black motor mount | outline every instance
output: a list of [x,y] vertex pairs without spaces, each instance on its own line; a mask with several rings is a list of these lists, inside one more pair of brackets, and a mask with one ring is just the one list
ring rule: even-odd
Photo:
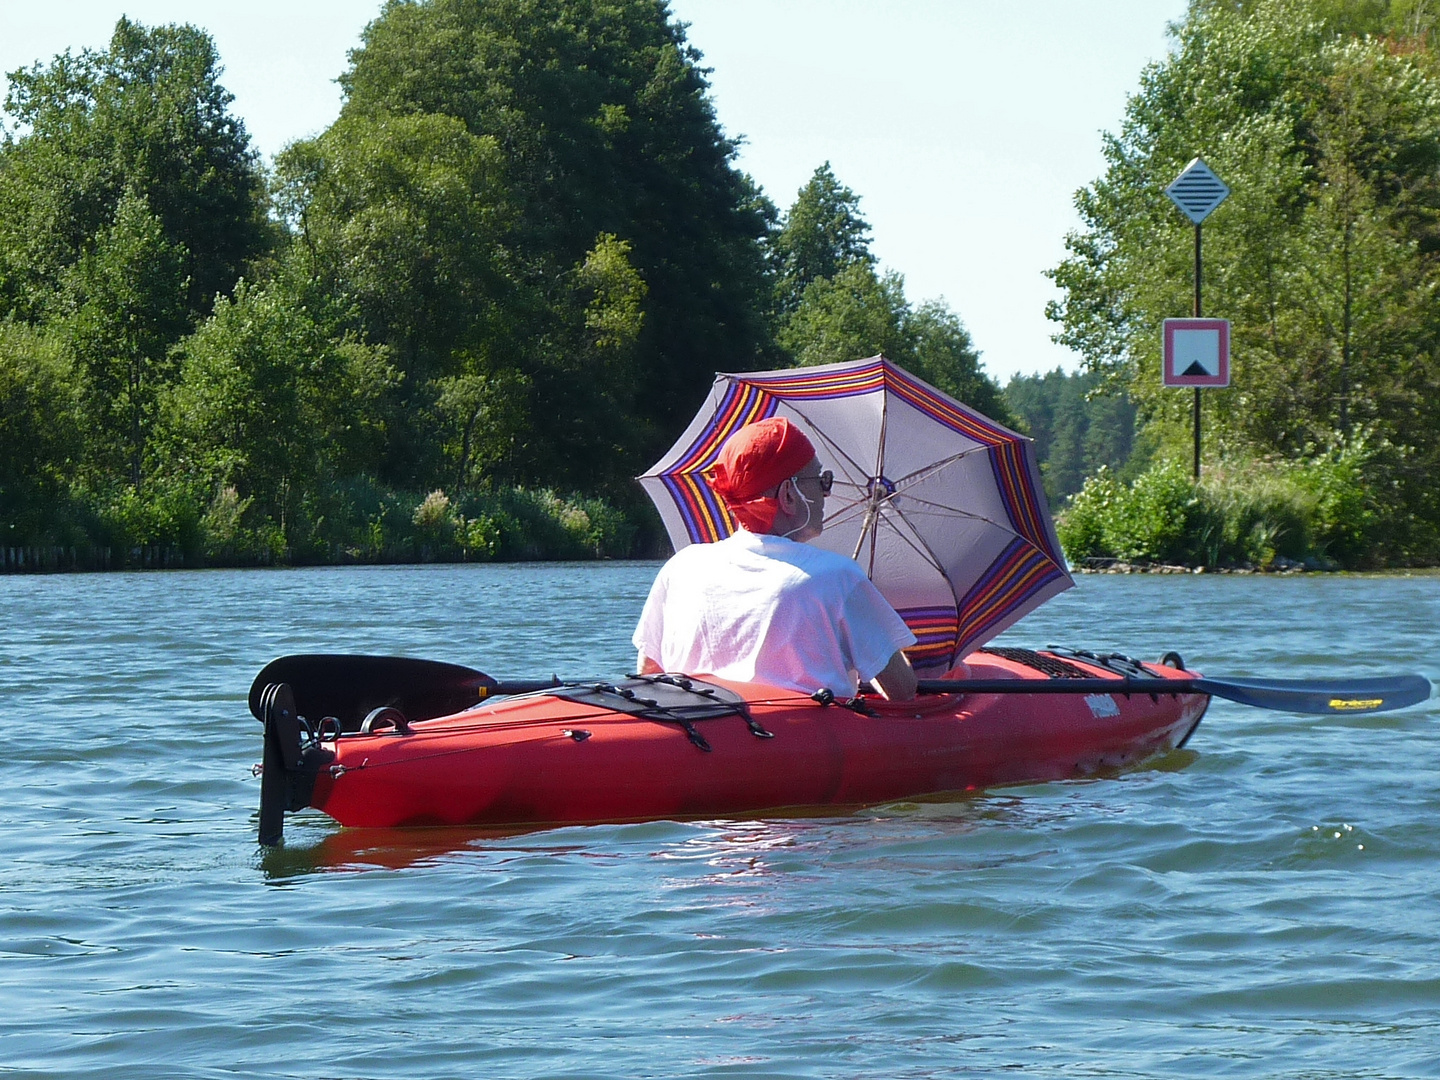
[[284,812],[302,809],[310,805],[317,773],[336,759],[334,753],[323,748],[312,728],[297,712],[294,693],[289,683],[271,683],[266,686],[261,696],[259,711],[264,730],[258,837],[260,845],[276,846],[283,840]]

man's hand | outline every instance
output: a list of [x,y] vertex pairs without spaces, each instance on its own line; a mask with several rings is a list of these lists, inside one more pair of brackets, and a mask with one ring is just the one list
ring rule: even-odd
[[873,684],[886,699],[896,701],[905,701],[913,699],[916,695],[918,683],[917,678],[905,654],[897,649],[884,669],[870,680]]

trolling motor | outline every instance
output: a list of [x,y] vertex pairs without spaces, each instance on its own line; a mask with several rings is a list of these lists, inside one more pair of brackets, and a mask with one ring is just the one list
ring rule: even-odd
[[[462,666],[412,658],[356,655],[300,654],[280,657],[263,667],[252,683],[248,697],[249,711],[264,725],[259,842],[270,846],[282,842],[284,813],[310,807],[317,774],[336,759],[322,744],[346,733],[369,734],[392,729],[398,734],[408,733],[408,721],[452,714],[469,708],[501,688],[492,677]],[[558,684],[558,680],[505,684],[505,692],[514,693]]]
[[323,748],[315,730],[298,714],[293,690],[288,683],[270,683],[265,686],[259,701],[259,718],[264,726],[263,758],[260,767],[261,789],[258,836],[258,843],[268,846],[278,845],[283,840],[284,812],[300,810],[310,805],[316,778],[320,770],[335,760],[334,753]]

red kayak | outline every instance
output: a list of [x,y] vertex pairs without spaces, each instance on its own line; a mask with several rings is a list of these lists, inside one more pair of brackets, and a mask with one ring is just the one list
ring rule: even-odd
[[[874,804],[917,796],[1086,776],[1135,764],[1185,744],[1211,700],[1188,682],[1195,678],[1173,653],[1156,665],[1114,655],[998,648],[975,652],[945,678],[1030,683],[1049,692],[930,693],[904,704],[867,696],[848,703],[765,686],[670,675],[564,684],[459,708],[487,691],[460,680],[438,697],[367,685],[363,677],[338,676],[332,698],[267,680],[270,667],[256,681],[251,708],[266,724],[261,842],[278,841],[284,811],[315,807],[346,826],[467,825],[526,828],[660,819],[711,818]],[[1181,681],[1174,692],[1125,693],[1117,688],[1136,678]],[[331,657],[332,661],[427,664],[390,658]],[[1070,679],[1084,679],[1083,692],[1055,693]],[[448,673],[470,670],[436,664]]]

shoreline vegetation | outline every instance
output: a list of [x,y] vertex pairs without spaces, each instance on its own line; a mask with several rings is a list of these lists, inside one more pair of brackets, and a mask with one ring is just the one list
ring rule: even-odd
[[[1047,311],[1085,370],[993,380],[961,319],[943,299],[913,300],[899,271],[879,266],[858,196],[823,162],[783,211],[743,171],[714,111],[702,57],[658,0],[411,0],[384,5],[339,77],[345,101],[334,125],[262,162],[232,106],[213,39],[199,26],[118,23],[107,50],[69,53],[9,74],[0,134],[0,571],[654,557],[668,548],[659,519],[633,480],[676,439],[719,372],[815,365],[880,354],[983,413],[1032,435],[1066,557],[1079,566],[1360,569],[1440,564],[1440,66],[1435,5],[1414,0],[1192,0],[1167,57],[1142,71],[1117,133],[1104,136],[1105,174],[1075,195],[1082,223],[1051,275],[1062,296]],[[1190,311],[1193,231],[1161,191],[1198,150],[1233,191],[1205,225],[1206,309],[1232,320],[1232,387],[1205,394],[1203,479],[1190,479],[1190,396],[1160,387],[1159,326]]]

